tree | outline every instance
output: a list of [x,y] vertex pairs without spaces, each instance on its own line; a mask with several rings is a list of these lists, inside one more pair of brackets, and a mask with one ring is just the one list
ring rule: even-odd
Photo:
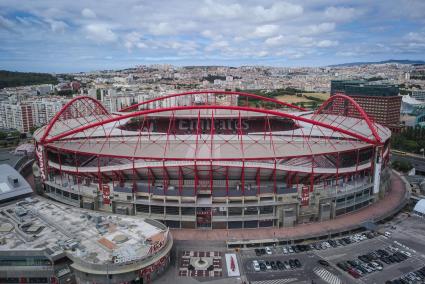
[[29,131],[30,131],[31,135],[35,134],[34,133],[38,128],[39,127],[33,126],[32,126]]
[[15,130],[11,132],[10,133],[10,137],[18,138],[19,140],[21,133],[19,131]]
[[392,167],[397,170],[403,172],[407,172],[411,170],[413,168],[410,162],[403,160],[396,160],[392,162]]

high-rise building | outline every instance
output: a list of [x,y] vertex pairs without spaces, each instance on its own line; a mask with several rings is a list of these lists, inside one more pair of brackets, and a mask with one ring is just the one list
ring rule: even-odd
[[397,85],[383,84],[374,84],[361,80],[333,80],[331,83],[331,96],[341,93],[353,98],[365,111],[374,121],[389,128],[394,132],[398,132],[400,129],[400,111],[402,98],[399,94],[399,89]]
[[21,132],[29,132],[34,125],[33,115],[32,111],[32,107],[30,104],[20,103],[16,104],[8,103],[0,103],[0,128],[11,128],[16,129]]
[[19,102],[17,103],[10,101],[0,103],[0,128],[7,128],[16,129],[21,132],[29,132],[33,126],[42,126],[52,119],[61,108],[65,105],[68,100],[60,98],[58,99],[47,99]]

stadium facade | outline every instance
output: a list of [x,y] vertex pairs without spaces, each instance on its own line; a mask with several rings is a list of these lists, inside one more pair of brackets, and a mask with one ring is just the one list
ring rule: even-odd
[[341,94],[335,94],[314,112],[270,98],[239,92],[211,91],[198,91],[170,95],[143,102],[124,109],[117,113],[110,113],[97,101],[89,97],[78,97],[69,102],[48,125],[35,132],[37,156],[45,195],[63,203],[88,209],[146,217],[162,221],[171,228],[228,228],[287,227],[302,223],[328,220],[370,205],[384,195],[389,183],[388,165],[390,129],[373,122],[353,99]]

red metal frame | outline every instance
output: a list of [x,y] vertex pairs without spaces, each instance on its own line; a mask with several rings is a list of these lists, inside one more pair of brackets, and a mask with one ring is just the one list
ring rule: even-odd
[[81,96],[74,98],[65,105],[63,107],[53,118],[48,124],[43,136],[41,137],[40,142],[43,143],[50,132],[55,123],[59,120],[62,115],[62,114],[66,113],[69,109],[75,102],[82,101],[87,101],[91,102],[95,104],[94,106],[98,108],[102,112],[106,115],[110,116],[109,112],[106,109],[99,101],[90,97],[86,96]]
[[51,127],[47,128],[43,138],[40,142],[43,144],[47,144],[94,127],[102,126],[105,124],[122,120],[129,118],[157,113],[170,111],[191,110],[218,110],[216,109],[242,111],[262,113],[284,118],[288,118],[297,121],[301,121],[309,124],[326,128],[352,137],[373,145],[381,145],[381,139],[377,140],[372,140],[359,134],[315,120],[292,114],[273,110],[261,109],[237,106],[219,106],[199,105],[197,106],[182,106],[163,108],[148,110],[143,110],[119,116],[112,117],[107,119],[78,127],[72,130],[61,133],[48,139],[44,138],[47,136]]
[[338,99],[343,99],[349,101],[356,109],[363,119],[364,119],[372,133],[375,139],[379,144],[382,143],[381,139],[374,125],[369,117],[366,113],[354,99],[346,95],[339,93],[336,94],[332,96],[326,101],[315,111],[315,115],[322,113],[323,111],[329,104]]

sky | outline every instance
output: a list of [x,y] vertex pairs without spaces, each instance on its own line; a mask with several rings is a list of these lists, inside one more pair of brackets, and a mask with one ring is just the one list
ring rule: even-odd
[[225,65],[230,66],[253,65],[284,66],[322,66],[341,63],[363,61],[375,61],[391,59],[425,59],[425,0],[354,0],[260,0],[152,0],[146,1],[124,0],[104,0],[100,1],[84,0],[0,0],[0,69],[19,71],[50,72],[75,72],[127,68],[142,64],[205,65]]

